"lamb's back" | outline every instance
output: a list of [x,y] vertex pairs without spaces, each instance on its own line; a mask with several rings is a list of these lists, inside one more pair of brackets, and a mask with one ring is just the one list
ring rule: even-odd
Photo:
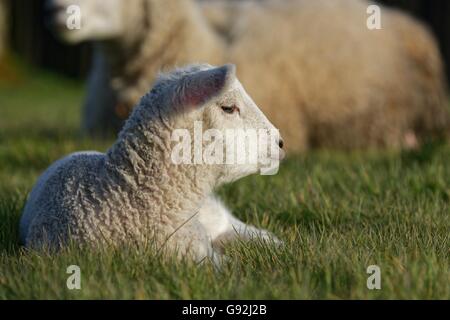
[[[89,151],[87,152],[79,152],[71,154],[53,163],[39,178],[28,197],[20,223],[20,241],[28,246],[37,244],[45,240],[41,238],[44,237],[50,242],[63,240],[67,235],[69,225],[75,223],[77,215],[84,205],[80,201],[82,197],[84,198],[86,191],[92,191],[90,198],[95,197],[95,189],[99,187],[97,183],[102,169],[105,156],[98,152]],[[35,229],[31,236],[30,235],[32,229]]]

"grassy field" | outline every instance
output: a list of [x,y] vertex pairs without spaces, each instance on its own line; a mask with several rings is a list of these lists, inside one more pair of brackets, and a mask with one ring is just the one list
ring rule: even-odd
[[[420,151],[403,153],[377,152],[347,154],[336,152],[315,152],[305,156],[289,157],[276,176],[252,176],[219,190],[220,195],[239,217],[246,221],[271,230],[285,241],[285,246],[279,250],[259,244],[239,244],[229,248],[230,261],[219,273],[209,265],[196,266],[188,263],[161,261],[151,252],[142,249],[106,250],[94,253],[70,248],[56,255],[27,252],[18,245],[18,222],[27,194],[40,173],[55,160],[71,151],[87,149],[105,150],[111,142],[97,142],[82,140],[76,135],[83,89],[80,84],[41,73],[31,73],[16,84],[0,86],[0,299],[83,299],[90,298],[199,299],[256,298],[279,299],[361,299],[450,299],[450,146],[433,144]],[[81,268],[81,290],[68,290],[66,286],[66,268],[73,263]],[[366,288],[367,267],[374,264],[381,268],[381,290],[370,290]]]

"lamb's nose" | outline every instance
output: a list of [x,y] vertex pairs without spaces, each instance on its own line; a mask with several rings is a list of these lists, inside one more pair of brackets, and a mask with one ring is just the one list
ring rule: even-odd
[[278,144],[281,149],[283,149],[284,143],[282,139],[280,139]]

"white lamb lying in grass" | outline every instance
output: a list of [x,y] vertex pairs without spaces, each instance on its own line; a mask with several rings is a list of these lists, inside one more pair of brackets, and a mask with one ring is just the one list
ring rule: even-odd
[[230,240],[237,237],[245,239],[256,237],[278,242],[269,232],[247,225],[233,217],[226,207],[213,196],[213,189],[225,183],[231,182],[260,170],[264,160],[277,156],[277,162],[284,154],[280,137],[270,136],[266,137],[265,143],[276,151],[264,155],[258,151],[256,164],[173,164],[172,153],[174,148],[171,134],[174,129],[185,128],[192,134],[196,121],[202,121],[204,130],[214,128],[222,132],[232,129],[256,129],[266,131],[275,129],[248,95],[235,75],[234,64],[215,68],[208,65],[192,65],[158,77],[152,90],[141,99],[121,132],[117,141],[106,153],[90,152],[75,153],[54,163],[39,179],[32,191],[26,204],[20,224],[21,241],[28,247],[39,249],[43,247],[59,248],[70,242],[95,245],[134,243],[151,239],[157,248],[168,248],[182,256],[187,255],[198,261],[208,257],[218,257],[212,248],[221,249],[222,240]]

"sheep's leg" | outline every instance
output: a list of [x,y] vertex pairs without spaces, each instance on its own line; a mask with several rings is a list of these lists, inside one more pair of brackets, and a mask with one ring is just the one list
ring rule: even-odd
[[106,64],[106,59],[98,48],[95,48],[93,59],[93,67],[89,75],[88,88],[86,99],[84,103],[82,119],[82,133],[84,134],[98,136],[107,136],[118,131],[122,125],[122,121],[116,114],[114,108],[117,103],[116,95],[110,83],[110,76],[108,68]]
[[263,240],[270,243],[281,244],[281,242],[278,238],[268,231],[263,229],[259,229],[253,226],[246,224],[235,217],[231,213],[219,200],[211,196],[206,201],[199,211],[198,219],[205,229],[215,249],[222,250],[225,244],[239,239],[244,241],[259,240]]
[[183,258],[185,257],[192,258],[195,262],[199,263],[212,262],[219,270],[224,260],[223,254],[215,250],[204,227],[198,220],[198,215],[195,216],[175,227],[175,231],[169,231],[170,235],[166,238],[162,239],[163,249],[166,250],[177,253],[179,258]]

